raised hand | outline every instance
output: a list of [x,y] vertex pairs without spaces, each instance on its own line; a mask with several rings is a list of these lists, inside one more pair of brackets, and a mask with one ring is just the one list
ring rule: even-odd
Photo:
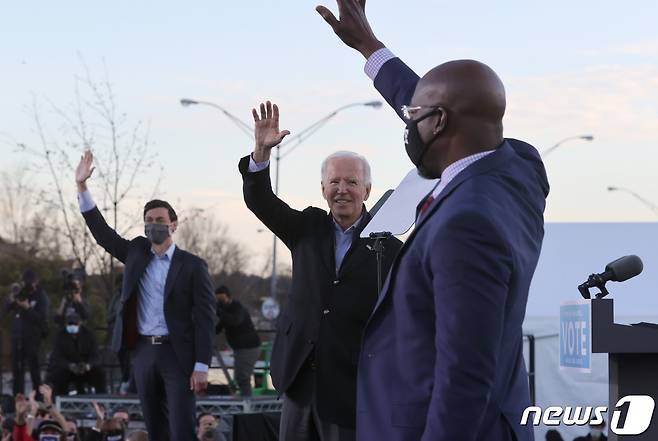
[[29,410],[29,404],[24,395],[19,393],[15,398],[15,412],[17,419],[21,417],[24,419]]
[[277,105],[268,101],[264,104],[260,103],[260,117],[256,108],[252,109],[252,113],[255,123],[255,140],[254,161],[259,162],[263,162],[269,159],[270,152],[272,148],[281,143],[284,137],[291,133],[287,130],[279,131],[279,110]]
[[83,155],[76,169],[75,176],[76,183],[78,184],[79,190],[81,186],[86,190],[86,183],[87,179],[91,176],[95,168],[92,167],[93,159],[93,155],[91,150],[86,150]]
[[94,400],[92,400],[92,404],[94,408],[96,415],[96,428],[100,429],[101,425],[105,418],[105,412],[98,403]]
[[339,15],[338,20],[331,11],[324,6],[317,6],[316,10],[332,28],[336,34],[346,45],[355,49],[361,53],[365,58],[369,58],[372,53],[385,46],[376,37],[371,28],[365,13],[365,8],[366,0],[337,0]]
[[29,398],[29,404],[31,408],[31,412],[32,414],[36,414],[38,408],[38,404],[36,400],[36,395],[37,391],[35,389],[31,390],[28,396]]
[[39,391],[43,397],[43,401],[46,406],[51,406],[53,405],[52,396],[52,390],[50,386],[46,384],[43,384],[39,386]]

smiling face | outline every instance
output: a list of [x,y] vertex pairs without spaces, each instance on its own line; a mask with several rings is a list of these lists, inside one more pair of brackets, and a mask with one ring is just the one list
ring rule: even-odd
[[370,183],[366,183],[366,173],[363,162],[358,157],[333,157],[327,161],[322,178],[322,193],[336,222],[344,229],[348,228],[358,220],[361,215],[364,200],[368,199],[371,188]]

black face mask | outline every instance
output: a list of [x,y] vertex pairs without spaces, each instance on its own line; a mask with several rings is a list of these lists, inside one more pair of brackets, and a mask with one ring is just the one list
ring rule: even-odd
[[409,120],[405,129],[404,136],[405,147],[407,154],[412,162],[418,170],[420,175],[427,178],[433,178],[432,174],[422,165],[422,161],[429,147],[432,143],[440,134],[440,133],[435,134],[427,143],[423,142],[418,127],[418,123],[427,118],[439,112],[439,109],[436,109],[415,120]]
[[169,230],[169,225],[152,223],[146,223],[145,226],[145,234],[148,239],[154,244],[159,245],[165,242],[170,235]]

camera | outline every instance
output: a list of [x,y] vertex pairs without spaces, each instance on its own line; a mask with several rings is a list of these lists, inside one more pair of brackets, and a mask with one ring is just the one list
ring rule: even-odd
[[72,300],[74,294],[80,291],[80,283],[84,278],[85,274],[83,269],[77,268],[72,270],[62,269],[61,272],[62,288],[67,299]]
[[23,301],[28,300],[31,295],[34,291],[34,289],[31,285],[27,285],[23,287],[14,295],[15,302],[16,301]]

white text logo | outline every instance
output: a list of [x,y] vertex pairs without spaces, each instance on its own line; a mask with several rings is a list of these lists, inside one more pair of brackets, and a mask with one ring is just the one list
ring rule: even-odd
[[[604,422],[603,416],[608,410],[606,406],[596,407],[586,406],[567,407],[551,406],[542,411],[540,407],[532,406],[525,409],[521,419],[520,425],[527,425],[532,414],[531,424],[536,426],[542,423],[548,426],[556,426],[562,424],[569,426],[574,426],[598,425]],[[647,430],[653,417],[655,403],[652,397],[643,395],[630,395],[622,398],[617,402],[613,411],[610,426],[612,432],[619,435],[639,435]]]

